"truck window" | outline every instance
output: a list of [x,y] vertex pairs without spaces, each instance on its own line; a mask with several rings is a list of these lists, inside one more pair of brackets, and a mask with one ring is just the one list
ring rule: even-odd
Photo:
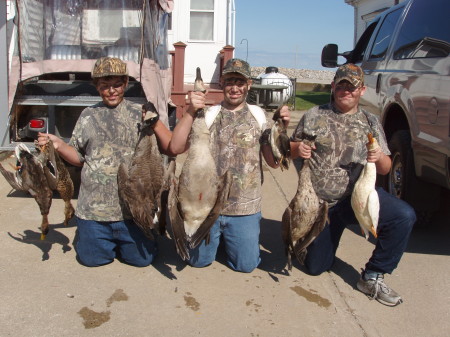
[[422,58],[445,57],[449,55],[450,49],[450,21],[447,19],[450,12],[450,2],[447,0],[437,0],[428,2],[418,1],[414,2],[410,9],[400,30],[394,49],[394,59]]
[[384,58],[388,48],[390,42],[392,38],[393,33],[398,20],[402,12],[403,8],[400,8],[388,14],[385,18],[378,32],[375,40],[373,46],[372,50],[370,54],[369,59],[380,59]]
[[376,27],[378,23],[378,21],[374,21],[368,26],[362,35],[359,39],[352,53],[352,57],[351,60],[353,63],[357,63],[361,62],[364,58],[365,52],[367,50],[367,46]]

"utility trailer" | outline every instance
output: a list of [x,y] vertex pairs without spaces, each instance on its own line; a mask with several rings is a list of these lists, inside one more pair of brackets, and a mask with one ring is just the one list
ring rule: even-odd
[[6,50],[0,57],[0,69],[5,70],[0,89],[5,88],[0,95],[0,105],[4,114],[0,117],[1,150],[13,150],[17,142],[23,142],[32,147],[38,132],[50,132],[68,141],[81,111],[101,100],[91,81],[91,70],[96,60],[102,56],[119,57],[127,63],[130,79],[125,95],[127,99],[138,103],[153,102],[159,111],[161,120],[168,126],[168,107],[172,78],[169,64],[167,42],[167,21],[174,2],[170,0],[13,0],[0,4],[0,19],[2,23],[0,33],[0,50]]

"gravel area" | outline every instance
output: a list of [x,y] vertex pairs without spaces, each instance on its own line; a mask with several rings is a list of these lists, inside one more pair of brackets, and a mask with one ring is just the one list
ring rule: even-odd
[[[304,79],[327,80],[331,82],[334,76],[335,71],[319,70],[296,69],[290,68],[283,68],[278,68],[278,72],[287,76],[290,78]],[[252,77],[256,77],[261,74],[265,72],[266,67],[251,67]]]

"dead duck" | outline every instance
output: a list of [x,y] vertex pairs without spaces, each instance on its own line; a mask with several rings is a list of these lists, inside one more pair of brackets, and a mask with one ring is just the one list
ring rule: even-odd
[[279,163],[281,170],[287,169],[288,171],[291,157],[290,148],[290,142],[285,125],[280,115],[280,111],[282,107],[281,105],[275,112],[273,116],[273,120],[275,121],[274,125],[272,126],[269,138],[269,142],[271,146],[272,152],[277,163]]
[[120,163],[117,176],[118,182],[118,190],[121,201],[132,217],[137,226],[142,230],[147,237],[154,240],[153,230],[156,229],[159,234],[163,234],[165,230],[163,225],[164,221],[158,221],[164,216],[161,216],[162,205],[161,201],[165,176],[165,170],[162,157],[159,151],[157,141],[152,125],[157,121],[159,116],[154,105],[150,102],[143,105],[143,110],[146,111],[145,118],[139,130],[140,135],[133,155],[129,163]]
[[64,225],[67,225],[74,213],[74,209],[71,202],[74,192],[74,186],[68,170],[56,151],[51,140],[47,144],[42,146],[36,145],[37,155],[32,154],[29,148],[24,143],[19,143],[15,149],[15,153],[17,160],[17,166],[14,173],[7,171],[0,163],[0,171],[13,189],[29,192],[33,197],[39,206],[42,217],[41,228],[41,240],[44,240],[49,230],[48,214],[52,203],[53,193],[54,190],[58,191],[65,204],[64,215],[65,213]]
[[[189,139],[190,144],[187,156],[178,179],[173,175],[170,189],[168,206],[174,240],[178,253],[183,260],[189,259],[189,250],[194,248],[209,235],[210,229],[218,217],[223,205],[227,198],[231,182],[231,176],[227,173],[222,177],[218,177],[215,161],[210,150],[210,132],[205,121],[205,112],[203,109],[198,111],[190,132]],[[203,82],[198,67],[194,91],[204,91]]]
[[[298,188],[296,194],[285,211],[282,217],[282,232],[283,240],[285,244],[289,270],[292,269],[291,255],[294,254],[299,262],[303,265],[307,250],[307,248],[323,229],[326,223],[328,211],[328,203],[320,199],[317,195],[312,185],[311,178],[311,170],[309,164],[309,159],[303,159],[303,165],[298,174]],[[303,142],[307,144],[313,144],[315,137],[303,135]]]
[[[377,235],[377,228],[378,224],[380,207],[378,194],[375,189],[376,177],[377,173],[375,163],[367,162],[362,170],[358,179],[355,184],[351,198],[351,203],[355,216],[359,223],[364,236],[368,239],[370,231],[376,239]],[[373,150],[379,147],[377,140],[369,132],[368,137],[368,150]]]

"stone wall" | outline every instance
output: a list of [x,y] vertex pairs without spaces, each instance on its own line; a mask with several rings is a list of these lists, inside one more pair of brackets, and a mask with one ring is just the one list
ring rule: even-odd
[[[303,69],[283,68],[279,67],[278,72],[287,76],[290,78],[296,78],[298,82],[303,82],[300,80],[309,80],[306,82],[311,82],[311,80],[318,80],[320,84],[324,81],[331,82],[334,76],[335,71],[331,70],[311,70]],[[265,72],[266,67],[251,67],[252,77],[256,77],[261,74]]]

